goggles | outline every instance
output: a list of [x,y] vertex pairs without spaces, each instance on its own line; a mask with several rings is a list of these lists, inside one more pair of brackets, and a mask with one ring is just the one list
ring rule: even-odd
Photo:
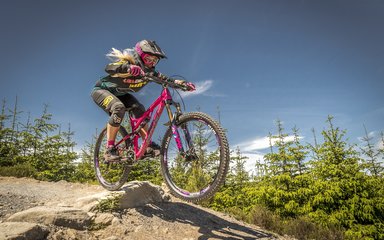
[[148,54],[144,54],[144,57],[143,55],[142,59],[145,65],[154,67],[159,61],[159,58],[156,56],[155,56]]

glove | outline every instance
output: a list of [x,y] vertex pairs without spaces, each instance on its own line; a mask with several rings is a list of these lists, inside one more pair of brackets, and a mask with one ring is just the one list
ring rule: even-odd
[[194,84],[190,82],[186,82],[188,83],[183,84],[187,86],[187,90],[191,92],[196,90],[196,88]]
[[141,76],[145,75],[144,71],[142,70],[140,66],[134,65],[130,65],[128,72],[130,74],[133,76]]
[[185,86],[187,89],[187,91],[195,91],[196,89],[194,84],[190,82],[186,82],[185,80],[175,80],[174,82],[177,84]]

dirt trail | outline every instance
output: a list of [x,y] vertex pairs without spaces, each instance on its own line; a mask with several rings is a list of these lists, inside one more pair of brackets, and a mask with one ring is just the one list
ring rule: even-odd
[[32,207],[45,205],[46,206],[52,206],[60,204],[64,205],[69,204],[81,197],[104,191],[104,189],[100,186],[75,183],[71,183],[64,181],[54,182],[47,182],[26,178],[0,177],[0,221],[14,213],[31,208]]
[[[97,230],[91,230],[82,231],[71,229],[56,228],[54,233],[49,234],[48,239],[107,239],[111,240],[118,239],[218,239],[288,239],[270,233],[255,226],[238,221],[230,216],[191,204],[179,201],[173,197],[170,202],[166,202],[146,205],[141,207],[126,209],[121,211],[112,213],[114,218],[110,225]],[[76,199],[105,191],[101,186],[72,183],[61,181],[56,183],[39,181],[33,179],[0,177],[0,222],[4,221],[13,214],[36,206],[60,206],[71,205]]]

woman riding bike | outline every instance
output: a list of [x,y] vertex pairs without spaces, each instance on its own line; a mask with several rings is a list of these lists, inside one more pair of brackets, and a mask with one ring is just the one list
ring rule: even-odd
[[[107,125],[107,144],[104,156],[106,161],[112,161],[119,160],[120,157],[115,147],[115,139],[118,131],[123,120],[126,108],[130,108],[134,105],[136,106],[132,111],[135,118],[139,118],[145,112],[145,108],[131,93],[137,92],[143,88],[148,82],[141,78],[147,73],[153,73],[154,76],[165,80],[170,78],[154,69],[159,60],[166,57],[165,53],[160,48],[155,41],[147,40],[142,40],[136,44],[134,48],[121,51],[113,48],[107,55],[113,62],[107,65],[105,69],[108,75],[97,81],[94,87],[91,95],[95,103],[107,113],[110,115]],[[152,142],[147,149],[147,153],[156,156],[160,154],[159,147],[157,144]],[[183,80],[171,79],[174,83],[188,86],[191,91],[195,90],[194,84]],[[139,133],[144,141],[149,126],[145,126]]]

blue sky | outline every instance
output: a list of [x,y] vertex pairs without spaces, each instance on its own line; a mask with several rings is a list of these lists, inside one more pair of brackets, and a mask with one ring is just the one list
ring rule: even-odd
[[[120,49],[132,47],[140,39],[155,39],[167,54],[168,59],[159,63],[157,69],[168,75],[178,74],[197,84],[198,90],[195,95],[184,96],[188,112],[197,108],[218,118],[219,107],[221,124],[228,130],[228,136],[232,149],[239,145],[250,157],[255,158],[268,151],[264,141],[269,132],[276,133],[275,120],[280,119],[288,133],[296,125],[299,129],[304,142],[312,142],[311,128],[315,128],[318,134],[325,128],[327,115],[333,115],[337,126],[348,131],[347,136],[351,142],[358,143],[360,137],[364,135],[364,124],[377,144],[379,133],[383,131],[384,109],[384,2],[379,0],[334,0],[308,1],[304,0],[212,1],[82,1],[15,0],[3,2],[0,11],[1,36],[0,41],[0,98],[6,99],[10,108],[17,94],[20,109],[36,118],[41,112],[44,104],[48,104],[55,123],[62,124],[64,129],[70,122],[79,148],[106,122],[107,116],[91,101],[90,92],[96,80],[105,75],[104,68],[108,61],[105,55],[112,47]],[[161,87],[153,85],[146,88],[136,96],[147,106],[159,93]]]

